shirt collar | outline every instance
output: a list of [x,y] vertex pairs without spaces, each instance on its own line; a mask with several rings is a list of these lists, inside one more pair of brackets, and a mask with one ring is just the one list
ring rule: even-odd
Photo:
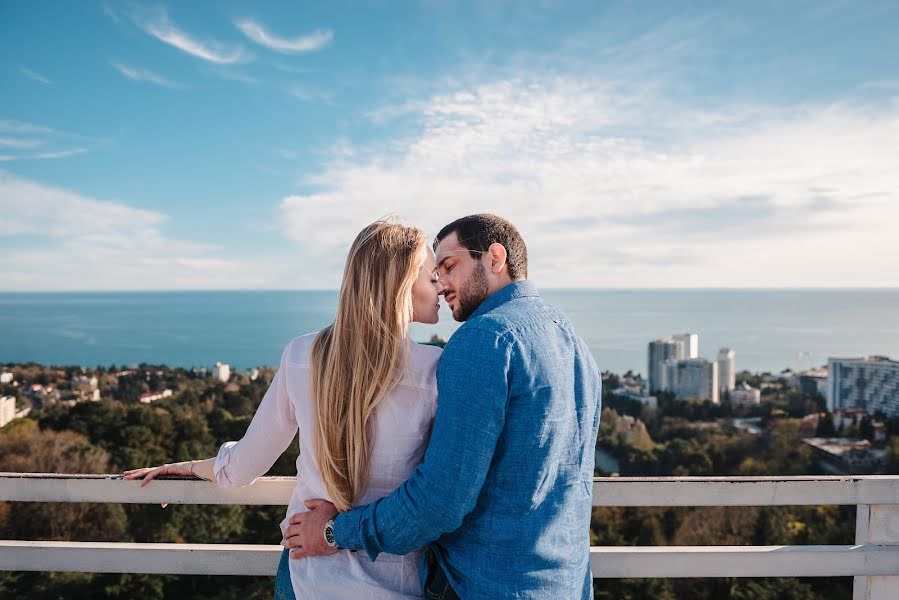
[[529,297],[539,297],[539,293],[535,284],[528,280],[521,280],[512,283],[500,289],[485,299],[472,314],[469,319],[479,316],[493,310],[498,307],[507,302],[518,298]]

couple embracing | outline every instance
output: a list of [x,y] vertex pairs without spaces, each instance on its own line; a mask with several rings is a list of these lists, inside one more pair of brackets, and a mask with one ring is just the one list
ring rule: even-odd
[[[480,214],[460,218],[439,231],[432,250],[420,229],[381,221],[366,227],[355,239],[346,262],[335,321],[320,332],[296,338],[285,347],[280,367],[242,440],[224,444],[215,458],[127,471],[127,479],[144,478],[143,486],[160,474],[195,475],[227,487],[247,485],[267,471],[300,431],[296,484],[282,528],[284,550],[276,579],[275,598],[593,598],[589,540],[594,450],[600,415],[601,379],[589,349],[560,310],[544,302],[527,276],[527,249],[514,225],[496,215]],[[437,323],[440,294],[461,324],[443,350],[411,342],[410,322]]]

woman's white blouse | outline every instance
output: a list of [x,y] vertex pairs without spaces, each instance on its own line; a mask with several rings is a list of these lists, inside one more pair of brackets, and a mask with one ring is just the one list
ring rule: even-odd
[[[306,511],[303,501],[317,498],[330,499],[315,461],[313,448],[314,410],[311,394],[311,374],[309,356],[315,333],[293,339],[284,350],[280,367],[241,441],[224,443],[215,459],[214,472],[220,487],[245,486],[266,473],[290,444],[299,429],[300,452],[297,462],[297,480],[285,518],[280,524],[283,535],[291,515]],[[368,504],[390,493],[408,478],[422,461],[428,443],[436,409],[436,366],[441,352],[439,348],[410,343],[408,368],[398,385],[382,400],[376,411],[375,435],[370,464],[368,489],[358,505]],[[422,594],[419,572],[420,550],[401,557],[382,553],[372,562],[365,552],[342,550],[333,555],[290,560],[291,581],[297,598],[420,598]]]

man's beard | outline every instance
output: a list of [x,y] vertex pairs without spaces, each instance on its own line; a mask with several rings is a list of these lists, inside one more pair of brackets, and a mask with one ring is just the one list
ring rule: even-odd
[[463,322],[467,320],[477,309],[480,305],[488,296],[489,285],[486,276],[486,271],[482,263],[478,262],[478,265],[472,275],[464,282],[457,295],[458,307],[456,311],[453,311],[453,316],[456,321]]

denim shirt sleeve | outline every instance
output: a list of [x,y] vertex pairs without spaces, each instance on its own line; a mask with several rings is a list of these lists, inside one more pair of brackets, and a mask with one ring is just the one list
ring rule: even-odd
[[463,326],[452,337],[441,357],[437,370],[438,404],[432,436],[423,462],[408,480],[390,494],[372,503],[338,515],[334,522],[334,535],[339,547],[351,549],[364,549],[373,560],[381,552],[404,554],[424,546],[460,526],[464,517],[474,509],[488,472],[504,422],[509,394],[508,382],[511,346],[504,336],[485,328]]

